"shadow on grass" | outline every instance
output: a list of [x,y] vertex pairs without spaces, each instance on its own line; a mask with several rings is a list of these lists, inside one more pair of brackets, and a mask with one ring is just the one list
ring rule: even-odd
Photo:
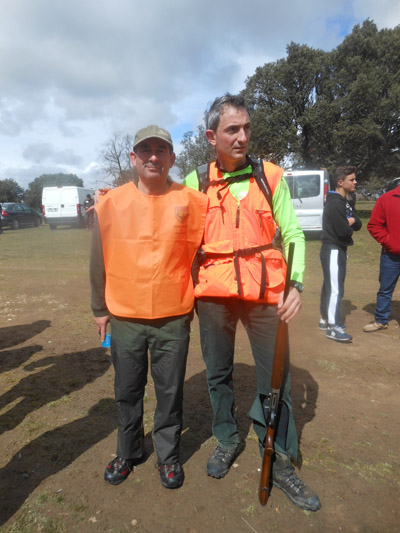
[[346,317],[350,315],[351,313],[357,309],[357,305],[356,307],[350,300],[343,299],[341,303],[341,314],[342,322],[345,323],[345,321]]
[[30,324],[26,324],[11,326],[0,328],[0,349],[8,348],[20,344],[44,331],[46,328],[50,327],[51,323],[49,320],[40,320]]
[[[389,319],[390,320],[395,320],[400,326],[400,301],[394,300],[392,300],[391,305],[391,313]],[[375,302],[367,304],[363,308],[363,310],[371,314],[371,322],[374,318],[374,314],[376,307],[376,302]]]
[[9,350],[5,350],[0,353],[0,373],[5,372],[17,368],[22,365],[27,361],[35,354],[43,350],[43,347],[40,345],[34,345],[17,349]]
[[[208,393],[205,370],[190,378],[185,382],[184,399],[183,433],[181,441],[181,457],[183,464],[213,435],[211,430],[213,415]],[[319,390],[318,384],[307,370],[291,365],[291,382],[293,410],[299,441],[300,441],[304,426],[314,418]],[[252,423],[248,413],[255,399],[257,384],[255,366],[241,363],[236,363],[234,367],[234,390],[237,409],[238,426],[240,439],[244,444]]]
[[50,403],[60,399],[72,392],[81,389],[87,384],[92,382],[106,372],[111,364],[110,357],[106,355],[105,350],[101,348],[96,348],[85,351],[57,356],[47,357],[36,362],[28,364],[23,368],[27,372],[45,367],[42,371],[29,374],[16,385],[0,397],[0,409],[4,409],[8,405],[20,399],[16,405],[0,417],[0,433],[14,428],[23,421],[28,414]]
[[17,453],[13,457],[5,467],[0,470],[0,496],[2,503],[0,513],[0,525],[4,524],[21,506],[27,498],[44,479],[55,474],[69,465],[81,455],[116,429],[115,403],[113,399],[107,398],[101,400],[91,408],[86,416],[45,433],[41,435],[26,445]]
[[[114,399],[108,398],[101,400],[91,408],[86,416],[57,428],[46,432],[30,442],[15,454],[5,467],[0,470],[0,496],[2,503],[0,514],[0,526],[9,520],[42,481],[67,467],[81,455],[116,430],[117,420]],[[184,392],[184,405],[183,434],[181,440],[181,460],[184,464],[211,437],[212,413],[207,387],[205,370],[186,380]],[[58,384],[56,395],[47,394],[46,401],[81,387],[105,371],[109,365],[109,358],[104,362],[104,355],[96,349],[78,353],[61,356],[59,363],[47,357],[47,363],[53,366],[36,375],[43,381],[49,379]],[[296,425],[300,440],[304,425],[314,418],[318,392],[318,385],[308,371],[291,365],[292,393]],[[247,415],[253,402],[256,391],[256,377],[254,365],[238,363],[234,368],[234,381],[240,437],[244,441],[250,429],[251,420]],[[145,436],[145,449],[150,456],[153,451],[151,432]],[[36,387],[32,381],[27,381],[22,387],[13,389],[15,398],[16,392],[28,392],[28,386]],[[100,360],[98,367],[89,376],[85,375],[95,363],[95,358]],[[20,419],[25,410],[19,403],[20,410],[15,413]],[[38,399],[33,405],[37,408],[47,402]],[[76,371],[80,362],[82,377],[77,376]],[[67,385],[69,379],[76,379],[75,383]]]

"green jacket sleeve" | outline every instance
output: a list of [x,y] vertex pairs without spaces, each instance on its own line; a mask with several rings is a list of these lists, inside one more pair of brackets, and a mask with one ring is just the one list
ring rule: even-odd
[[295,213],[287,184],[284,178],[282,178],[276,189],[272,200],[275,220],[281,232],[285,253],[287,257],[290,242],[295,243],[295,248],[292,269],[291,279],[302,283],[305,266],[305,238]]

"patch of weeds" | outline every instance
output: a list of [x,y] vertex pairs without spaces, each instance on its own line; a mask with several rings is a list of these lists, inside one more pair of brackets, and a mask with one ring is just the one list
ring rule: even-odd
[[316,362],[320,367],[329,372],[339,372],[340,370],[338,366],[334,361],[324,360],[317,360]]
[[57,400],[47,403],[47,407],[48,409],[56,407],[60,405],[69,404],[70,404],[72,400],[70,396],[67,394]]
[[253,516],[257,509],[257,505],[256,504],[252,504],[247,507],[247,508],[242,511],[246,516]]
[[37,501],[38,504],[41,505],[47,502],[49,498],[48,499],[48,495],[45,491],[38,496]]
[[369,448],[373,445],[368,441],[365,441],[361,442],[355,442],[354,445],[358,447],[365,448]]
[[312,456],[312,458],[303,458],[303,466],[320,467],[328,472],[337,473],[338,463],[336,456],[336,450],[333,445],[331,440],[325,437],[322,437],[319,442],[315,442],[315,451]]
[[30,533],[34,531],[42,531],[48,533],[64,533],[65,529],[63,524],[59,518],[50,517],[44,516],[38,507],[39,503],[35,502],[33,506],[25,505],[21,508],[21,512],[10,527],[6,529],[4,533]]
[[247,496],[251,496],[253,493],[253,491],[249,488],[245,488],[243,491],[243,495]]
[[73,509],[74,512],[79,513],[86,513],[88,510],[88,506],[83,504],[74,504]]
[[391,475],[393,472],[393,467],[391,464],[384,462],[380,462],[375,465],[369,464],[364,464],[357,460],[358,475],[363,479],[369,483],[373,484],[378,480],[382,482],[389,481],[391,480]]
[[51,501],[61,506],[63,506],[65,502],[63,494],[57,493],[51,497]]

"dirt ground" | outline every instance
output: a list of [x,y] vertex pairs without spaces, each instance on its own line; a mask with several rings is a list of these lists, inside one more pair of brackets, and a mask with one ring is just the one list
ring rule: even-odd
[[293,505],[279,489],[273,489],[266,507],[259,505],[257,496],[260,462],[256,438],[247,416],[255,391],[255,371],[244,329],[238,329],[235,365],[235,390],[240,429],[245,448],[226,477],[218,481],[205,475],[205,464],[216,443],[211,434],[211,413],[196,321],[194,319],[184,394],[184,426],[180,453],[186,475],[183,487],[172,492],[161,487],[155,463],[151,434],[155,397],[151,378],[146,389],[145,416],[146,448],[150,456],[124,483],[114,488],[103,480],[104,468],[116,450],[116,418],[113,397],[113,373],[108,350],[101,348],[89,308],[88,263],[90,232],[71,230],[51,232],[45,227],[3,233],[0,237],[0,303],[2,311],[0,319],[0,530],[6,532],[173,532],[187,533],[293,531],[400,532],[399,418],[400,285],[395,292],[389,330],[371,334],[362,333],[362,326],[371,320],[377,288],[379,249],[363,227],[349,256],[344,307],[348,332],[354,335],[354,343],[345,346],[327,339],[318,329],[320,280],[319,241],[308,241],[303,309],[290,328],[292,387],[296,423],[300,440],[299,475],[317,491],[323,505],[318,513],[304,512]]

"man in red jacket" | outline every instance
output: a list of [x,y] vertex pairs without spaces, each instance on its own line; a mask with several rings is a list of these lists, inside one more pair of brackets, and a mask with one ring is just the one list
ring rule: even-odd
[[368,230],[374,239],[382,245],[379,280],[380,286],[377,296],[377,300],[376,309],[374,315],[375,320],[363,328],[363,332],[374,332],[383,329],[387,329],[391,310],[391,302],[393,293],[400,275],[400,178],[394,181],[395,188],[382,195],[377,201],[372,211],[370,220],[367,226]]

